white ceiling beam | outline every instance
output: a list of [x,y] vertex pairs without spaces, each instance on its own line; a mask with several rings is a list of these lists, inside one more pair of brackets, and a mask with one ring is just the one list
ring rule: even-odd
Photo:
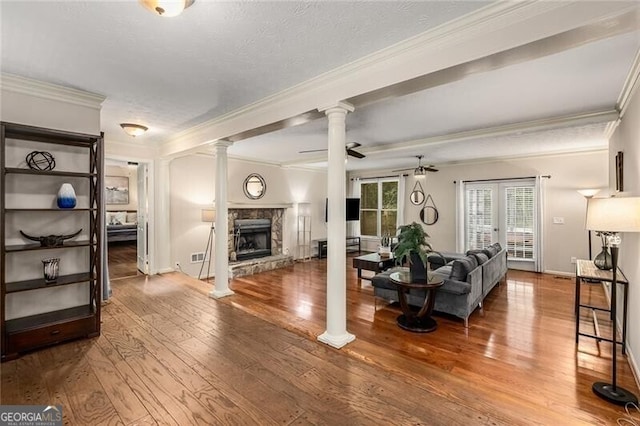
[[535,41],[619,15],[632,9],[637,9],[639,5],[633,3],[568,1],[558,2],[534,1],[530,2],[496,2],[478,11],[324,74],[236,111],[206,122],[175,136],[161,146],[161,156],[167,156],[211,142],[277,123],[316,110],[319,105],[350,99],[399,83],[511,49]]

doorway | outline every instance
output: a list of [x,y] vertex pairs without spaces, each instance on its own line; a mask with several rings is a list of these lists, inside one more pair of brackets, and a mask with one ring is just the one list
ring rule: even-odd
[[531,271],[538,271],[541,257],[538,220],[539,202],[537,194],[535,179],[521,179],[523,180],[465,183],[464,190],[464,238],[465,250],[482,249],[496,242],[507,249],[508,255],[508,268]]
[[111,280],[149,273],[148,250],[148,193],[149,189],[148,164],[120,160],[106,159],[105,164],[105,202],[106,210],[105,217],[109,276]]

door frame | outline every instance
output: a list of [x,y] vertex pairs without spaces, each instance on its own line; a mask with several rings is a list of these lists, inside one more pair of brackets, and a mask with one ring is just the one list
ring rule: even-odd
[[536,271],[539,267],[542,261],[544,248],[541,244],[537,234],[542,231],[539,221],[543,219],[538,216],[541,202],[537,188],[536,177],[522,179],[500,179],[495,180],[462,182],[463,186],[461,195],[463,207],[462,211],[460,215],[462,219],[462,230],[463,251],[467,250],[466,244],[467,240],[467,198],[466,191],[469,187],[481,189],[482,188],[491,188],[494,194],[492,198],[492,215],[494,219],[492,225],[492,241],[496,241],[506,248],[506,188],[514,186],[531,186],[534,191],[534,209],[533,213],[534,221],[533,227],[534,237],[534,258],[530,260],[528,259],[518,259],[508,258],[508,268],[513,269],[532,271]]
[[[147,158],[140,158],[128,156],[105,154],[104,159],[105,163],[110,160],[125,162],[134,162],[140,164],[146,164],[148,169],[148,182],[145,195],[148,203],[147,222],[147,241],[148,271],[150,276],[156,273],[155,263],[155,236],[154,232],[155,228],[155,217],[154,213],[155,209],[154,193],[153,188],[155,187],[154,180],[154,161]],[[103,173],[106,174],[106,164]]]

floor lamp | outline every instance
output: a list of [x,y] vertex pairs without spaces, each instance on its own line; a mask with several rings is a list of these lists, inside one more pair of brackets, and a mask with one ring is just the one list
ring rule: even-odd
[[199,281],[201,279],[201,275],[206,261],[208,265],[206,279],[208,279],[210,270],[211,254],[212,250],[214,233],[215,229],[215,210],[211,209],[201,209],[201,218],[202,222],[207,222],[211,223],[211,225],[206,247],[203,260],[200,271],[198,277]]
[[[598,189],[582,189],[577,191],[579,193],[584,196],[587,201],[595,196],[600,190]],[[589,255],[588,259],[592,261],[592,249],[591,230],[588,230],[588,255]]]
[[590,230],[610,233],[609,241],[613,266],[612,273],[611,296],[612,344],[612,383],[599,382],[593,383],[592,390],[596,395],[612,403],[623,405],[630,402],[638,404],[638,399],[634,394],[624,388],[617,386],[617,339],[616,324],[617,318],[616,314],[617,300],[617,269],[620,239],[619,232],[640,232],[640,197],[627,197],[623,198],[588,198],[586,227]]

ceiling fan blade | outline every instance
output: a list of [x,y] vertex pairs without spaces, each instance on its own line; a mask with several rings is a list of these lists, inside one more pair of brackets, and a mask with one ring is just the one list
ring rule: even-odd
[[309,153],[318,152],[327,151],[327,149],[317,149],[313,150],[307,150],[299,151],[299,153]]
[[347,150],[348,150],[362,146],[361,145],[361,144],[357,142],[350,142],[345,145]]
[[426,171],[431,172],[438,172],[439,170],[434,168],[434,166],[432,165],[428,166],[426,166],[425,169]]
[[355,151],[351,149],[347,149],[346,151],[348,155],[355,157],[360,159],[365,158],[365,155],[359,152]]
[[413,168],[408,168],[402,169],[392,170],[392,172],[399,172],[404,171],[415,170],[415,168],[411,167]]

